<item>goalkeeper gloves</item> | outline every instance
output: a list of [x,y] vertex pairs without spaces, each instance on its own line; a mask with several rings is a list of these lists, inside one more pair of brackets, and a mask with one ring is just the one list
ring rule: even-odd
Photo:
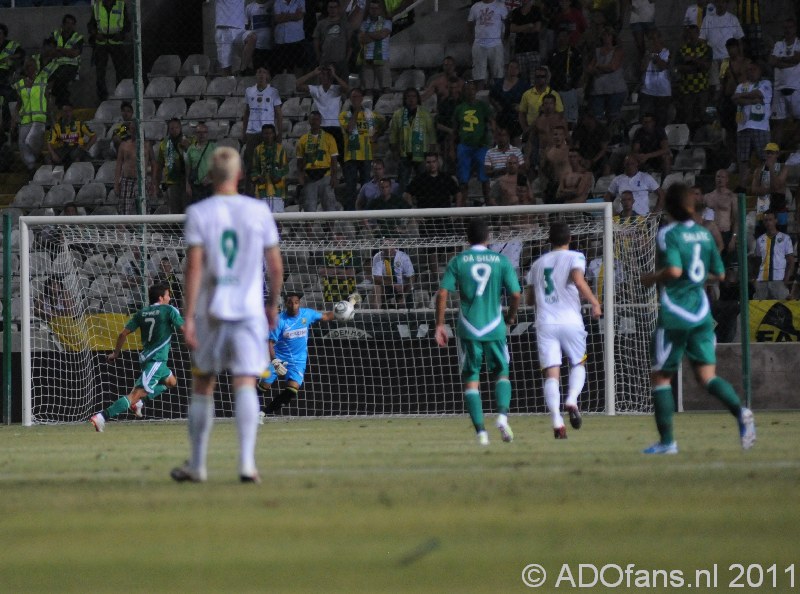
[[282,377],[286,375],[288,370],[287,366],[287,362],[281,360],[276,357],[271,363],[277,375]]

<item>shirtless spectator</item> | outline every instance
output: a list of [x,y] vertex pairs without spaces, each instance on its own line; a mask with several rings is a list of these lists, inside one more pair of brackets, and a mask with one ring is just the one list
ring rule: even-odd
[[693,219],[695,223],[704,227],[711,233],[718,251],[721,253],[724,248],[723,241],[719,227],[715,221],[716,217],[715,211],[711,208],[703,208],[703,203],[704,197],[700,186],[693,186],[688,190],[695,202],[695,211],[693,215]]
[[534,129],[536,133],[530,135],[530,144],[529,148],[530,162],[532,167],[539,167],[541,158],[550,146],[553,138],[553,130],[558,127],[567,128],[567,123],[563,113],[556,110],[556,100],[554,95],[550,94],[543,98],[539,114],[534,123]]
[[460,78],[456,70],[455,60],[451,56],[446,56],[443,61],[442,66],[442,72],[436,74],[431,77],[426,88],[421,93],[421,101],[425,101],[435,94],[439,103],[449,96],[449,86],[451,79],[456,79],[456,84],[458,85],[459,91],[463,91],[464,80]]
[[507,158],[506,167],[502,175],[492,182],[491,195],[493,201],[499,206],[511,206],[530,203],[530,197],[527,184],[527,177],[520,172],[520,161],[517,155],[512,154]]
[[561,179],[571,171],[569,160],[569,146],[567,142],[567,132],[565,126],[555,126],[552,131],[551,143],[547,150],[543,154],[543,159],[541,165],[541,173],[546,181],[545,185],[544,204],[553,204],[559,202],[557,196]]
[[[118,202],[117,209],[119,214],[127,215],[142,214],[138,210],[137,198],[138,190],[136,156],[136,122],[132,120],[125,124],[126,128],[120,128],[122,141],[117,151],[114,188]],[[150,171],[155,171],[155,164],[152,159],[153,152],[151,143],[145,140],[145,156],[149,158]],[[151,195],[155,195],[155,187],[151,179],[147,184],[147,192]]]
[[557,202],[562,203],[586,203],[592,186],[593,177],[591,173],[587,171],[583,164],[583,160],[578,152],[576,148],[570,148],[568,157],[570,170],[563,175],[559,184],[557,196]]
[[729,174],[727,170],[721,169],[716,172],[715,179],[715,190],[703,196],[703,205],[714,210],[716,223],[720,231],[727,259],[736,258],[736,250],[738,215],[738,207],[737,196],[728,188]]

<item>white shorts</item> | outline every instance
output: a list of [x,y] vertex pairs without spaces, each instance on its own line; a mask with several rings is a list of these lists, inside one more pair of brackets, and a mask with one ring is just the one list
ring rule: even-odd
[[215,41],[217,48],[217,60],[221,68],[228,68],[232,66],[233,49],[234,45],[243,45],[246,39],[251,35],[255,35],[254,31],[232,27],[217,27],[215,33]]
[[222,321],[198,316],[196,325],[199,347],[193,352],[193,367],[202,374],[215,375],[227,369],[233,376],[260,376],[264,369],[268,356],[268,327],[266,318],[256,318],[238,321]]
[[580,364],[586,357],[586,341],[587,333],[583,326],[565,325],[548,325],[536,326],[540,368],[561,367],[563,355],[566,355],[571,366]]
[[800,89],[796,89],[791,95],[784,95],[782,90],[775,90],[773,95],[772,108],[772,118],[779,120],[787,119],[790,115],[794,118],[800,117]]
[[473,66],[472,73],[472,78],[475,80],[486,81],[490,84],[495,79],[504,77],[504,49],[502,43],[492,47],[484,47],[474,42],[472,49]]

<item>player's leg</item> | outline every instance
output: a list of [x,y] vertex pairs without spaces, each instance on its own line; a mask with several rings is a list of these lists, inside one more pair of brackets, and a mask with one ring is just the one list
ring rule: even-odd
[[155,382],[148,386],[148,390],[143,390],[133,393],[129,396],[130,404],[130,410],[136,417],[141,418],[143,417],[142,411],[145,400],[154,400],[167,390],[176,387],[178,382],[176,376],[164,364],[159,370],[155,378]]
[[561,396],[560,391],[560,370],[562,358],[562,353],[560,343],[558,339],[558,327],[552,326],[537,327],[537,338],[540,366],[543,370],[544,378],[543,390],[547,406],[551,416],[555,439],[566,439],[566,432],[564,421],[560,411]]
[[743,449],[749,449],[754,445],[756,438],[756,432],[752,411],[741,405],[741,400],[732,385],[724,379],[716,375],[715,338],[712,322],[707,325],[698,328],[692,333],[687,346],[687,355],[692,363],[695,376],[698,382],[712,395],[721,401],[724,405],[737,420],[740,438]]
[[509,376],[509,365],[510,357],[506,340],[497,341],[484,343],[485,353],[490,374],[496,377],[494,390],[497,412],[496,426],[500,433],[502,441],[508,443],[512,441],[514,436],[508,421],[512,391]]
[[585,386],[586,376],[585,362],[586,358],[586,339],[587,333],[583,327],[576,327],[567,331],[562,341],[562,346],[570,364],[567,397],[565,403],[565,408],[568,412],[571,425],[576,430],[582,426],[582,420],[578,403],[579,396]]
[[464,383],[464,397],[466,406],[477,435],[480,445],[489,445],[488,434],[485,429],[481,398],[479,388],[479,379],[483,356],[482,343],[475,341],[458,339],[457,343],[462,379]]
[[294,370],[290,370],[287,374],[286,379],[287,379],[285,387],[268,403],[265,409],[266,414],[276,414],[280,413],[282,408],[290,403],[296,398],[303,380],[303,376]]
[[651,381],[651,395],[653,402],[656,425],[660,438],[658,442],[645,449],[642,453],[651,454],[674,454],[678,453],[673,431],[673,417],[675,409],[671,380],[677,370],[685,348],[685,333],[680,331],[669,331],[663,328],[657,328],[651,340],[651,356],[652,360]]

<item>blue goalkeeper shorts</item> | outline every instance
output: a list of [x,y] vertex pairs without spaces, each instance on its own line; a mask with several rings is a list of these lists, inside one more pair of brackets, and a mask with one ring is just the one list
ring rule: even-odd
[[285,381],[295,381],[299,386],[303,385],[305,369],[305,365],[300,368],[290,363],[286,362],[287,372],[285,376],[279,376],[276,372],[271,362],[270,361],[267,368],[262,374],[258,381],[259,385],[262,389],[265,389],[273,384],[277,379],[281,379]]

